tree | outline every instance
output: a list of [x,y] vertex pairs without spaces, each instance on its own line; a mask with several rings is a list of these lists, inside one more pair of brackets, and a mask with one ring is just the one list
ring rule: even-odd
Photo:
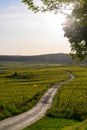
[[86,2],[83,6],[75,7],[74,10],[73,9],[71,16],[73,17],[67,17],[67,19],[66,23],[65,23],[63,28],[65,32],[65,36],[68,37],[69,41],[71,45],[71,56],[74,58],[79,58],[77,59],[82,60],[86,58],[87,54],[87,4]]
[[[76,59],[83,60],[87,55],[87,35],[86,37],[87,31],[87,0],[40,0],[42,3],[39,5],[35,4],[34,0],[23,0],[21,1],[28,5],[28,8],[32,10],[33,12],[37,12],[39,11],[43,12],[48,11],[54,11],[54,13],[62,12],[63,13],[66,15],[66,19],[67,19],[65,25],[64,23],[63,28],[65,32],[65,36],[68,38],[71,45],[71,56],[74,58],[78,58]],[[66,14],[65,11],[67,8],[68,10],[69,5],[72,5],[72,13],[70,14]]]
[[37,12],[38,11],[53,11],[51,10],[55,11],[59,11],[57,10],[62,9],[60,8],[64,6],[65,7],[64,3],[65,4],[68,5],[72,3],[74,7],[75,6],[78,4],[79,5],[83,5],[85,1],[86,3],[87,1],[87,0],[38,0],[43,4],[37,5],[35,4],[35,0],[23,0],[21,1],[28,5],[28,8],[32,10],[33,11]]

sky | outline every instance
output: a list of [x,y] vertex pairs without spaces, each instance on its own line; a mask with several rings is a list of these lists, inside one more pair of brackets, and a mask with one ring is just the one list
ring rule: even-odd
[[70,45],[67,38],[64,37],[63,26],[61,26],[65,19],[64,15],[58,14],[55,15],[55,14],[49,12],[43,13],[35,13],[35,14],[29,10],[28,9],[27,5],[25,5],[20,1],[22,0],[0,0],[0,55],[38,55],[42,54],[59,53],[69,53],[70,51]]

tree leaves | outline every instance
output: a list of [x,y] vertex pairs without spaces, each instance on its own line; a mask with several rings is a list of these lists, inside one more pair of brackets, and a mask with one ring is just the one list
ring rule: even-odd
[[[68,38],[71,45],[71,56],[75,57],[73,58],[79,58],[77,59],[82,60],[86,58],[87,54],[87,3],[86,3],[82,6],[76,6],[73,11],[71,15],[72,17],[72,18],[68,17],[70,18],[67,17],[67,22],[65,23],[63,28],[65,33],[65,36]],[[71,19],[73,18],[73,20]]]

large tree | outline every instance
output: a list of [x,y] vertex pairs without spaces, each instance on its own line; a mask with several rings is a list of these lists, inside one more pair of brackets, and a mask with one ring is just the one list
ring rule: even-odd
[[[39,2],[41,2],[39,6],[37,2],[35,1],[37,0],[23,0],[21,1],[28,5],[28,8],[32,10],[33,12],[37,12],[39,11],[43,12],[48,11],[54,11],[54,13],[56,13],[60,12],[65,14],[66,16],[66,23],[64,23],[63,27],[65,34],[66,37],[68,38],[71,45],[71,54],[73,58],[78,58],[76,59],[83,60],[87,55],[87,0],[39,0]],[[66,10],[68,9],[72,9],[72,13],[70,14],[66,14],[65,11]]]
[[65,32],[65,36],[68,37],[69,41],[71,45],[71,54],[73,58],[79,58],[77,59],[82,60],[86,58],[87,54],[87,3],[86,3],[81,6],[75,6],[75,8],[73,10],[71,15],[72,17],[67,16],[67,20],[66,23],[65,23],[63,28]]

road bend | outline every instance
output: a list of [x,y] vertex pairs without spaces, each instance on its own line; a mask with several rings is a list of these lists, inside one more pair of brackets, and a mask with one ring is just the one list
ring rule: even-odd
[[53,100],[54,97],[59,88],[60,87],[64,84],[65,84],[74,79],[76,77],[70,72],[66,72],[71,76],[69,77],[71,78],[66,81],[59,83],[55,83],[57,84],[53,85],[53,87],[49,89],[48,90],[42,97],[38,103],[31,109],[28,111],[16,116],[8,118],[4,120],[0,121],[0,130],[21,130],[37,121],[40,119],[46,114],[47,110],[51,107]]

